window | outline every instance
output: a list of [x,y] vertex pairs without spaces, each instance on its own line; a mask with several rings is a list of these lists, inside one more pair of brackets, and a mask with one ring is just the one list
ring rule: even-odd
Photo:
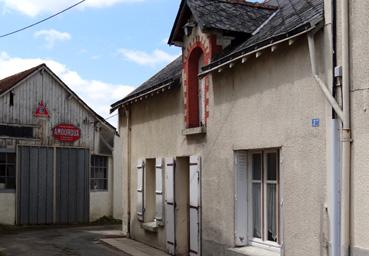
[[275,248],[279,248],[280,240],[280,205],[279,176],[279,154],[278,150],[263,150],[259,151],[237,151],[235,156],[236,170],[236,180],[235,225],[236,231],[235,242],[237,246],[254,245],[267,245]]
[[251,189],[250,198],[252,203],[251,207],[252,209],[251,213],[252,217],[252,237],[264,241],[279,242],[278,225],[279,205],[278,166],[278,155],[276,151],[264,151],[251,154]]
[[163,192],[164,176],[163,158],[157,158],[155,159],[139,159],[137,165],[137,174],[136,178],[137,184],[137,195],[136,202],[137,218],[140,222],[144,222],[143,228],[148,230],[154,232],[158,226],[164,225],[164,196]]
[[201,78],[199,79],[198,75],[201,71],[201,69],[204,65],[204,58],[203,51],[198,47],[193,50],[190,55],[188,62],[188,80],[187,97],[186,102],[188,106],[188,111],[187,128],[193,128],[203,126],[205,126],[205,79]]
[[0,136],[12,137],[21,138],[33,138],[33,128],[31,127],[18,126],[4,125],[0,125]]
[[92,155],[91,158],[91,170],[90,185],[90,189],[94,191],[107,191],[108,189],[108,157],[104,156]]
[[0,153],[0,190],[10,189],[12,190],[16,188],[16,154],[14,153]]

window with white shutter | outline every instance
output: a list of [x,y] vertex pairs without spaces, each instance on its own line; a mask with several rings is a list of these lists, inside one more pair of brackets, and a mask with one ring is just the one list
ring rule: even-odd
[[164,173],[163,159],[161,158],[156,158],[156,162],[155,167],[156,173],[155,177],[156,181],[155,184],[155,197],[156,195],[155,201],[156,205],[155,218],[156,222],[160,225],[164,225],[164,197],[163,178],[164,178],[163,171]]
[[235,152],[235,246],[256,245],[265,246],[279,250],[281,242],[280,235],[280,192],[279,185],[280,181],[279,162],[279,153],[278,149],[269,149],[271,150],[248,151],[239,151]]
[[137,219],[142,222],[144,221],[144,177],[145,169],[144,160],[138,160],[137,169],[137,200],[136,204],[137,210],[136,208],[137,215]]

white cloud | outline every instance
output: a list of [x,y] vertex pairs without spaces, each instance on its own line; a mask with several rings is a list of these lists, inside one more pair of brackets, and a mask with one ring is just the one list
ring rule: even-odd
[[147,52],[123,48],[118,50],[118,53],[126,59],[136,63],[140,65],[155,67],[157,64],[161,64],[170,62],[177,58],[180,54],[173,54],[173,55],[161,50],[157,49],[155,50],[151,53],[147,53]]
[[[96,80],[88,80],[83,78],[75,71],[69,69],[64,65],[56,61],[49,59],[30,58],[30,59],[11,57],[5,52],[0,52],[0,79],[38,65],[44,63],[57,75],[80,97],[93,109],[100,115],[104,117],[109,116],[110,105],[125,96],[135,88],[127,85],[111,84]],[[116,126],[117,118],[114,118],[107,120]]]
[[53,29],[48,29],[50,30],[41,30],[34,33],[34,36],[37,38],[43,38],[46,42],[47,49],[48,48],[53,48],[56,42],[58,42],[67,41],[71,39],[71,35],[69,33],[65,32],[61,32]]
[[[20,12],[28,16],[32,16],[33,17],[38,15],[42,13],[53,13],[61,10],[78,2],[78,0],[0,0],[0,3],[3,3],[3,8],[8,11],[12,10]],[[120,3],[128,3],[141,2],[145,0],[88,0],[80,5],[79,4],[79,9],[83,9],[89,7],[93,8],[97,8],[108,7]]]

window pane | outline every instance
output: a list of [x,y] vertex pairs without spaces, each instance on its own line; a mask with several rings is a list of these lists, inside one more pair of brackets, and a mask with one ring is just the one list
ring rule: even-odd
[[16,154],[14,153],[8,153],[7,156],[7,163],[10,164],[15,164],[16,162]]
[[270,241],[277,242],[277,191],[276,187],[277,188],[275,184],[268,184],[267,187],[267,214],[268,240]]
[[97,186],[95,180],[92,180],[91,178],[90,185],[90,189],[93,190],[97,189]]
[[277,180],[277,154],[275,153],[267,153],[266,158],[267,156],[267,174],[268,180]]
[[0,177],[2,177],[6,176],[6,166],[4,165],[0,165]]
[[262,160],[262,155],[260,154],[253,154],[252,158],[253,174],[253,180],[261,180],[261,176]]
[[261,238],[261,184],[257,183],[253,183],[255,184],[252,184],[252,194],[253,214],[253,236],[257,238]]
[[16,175],[16,170],[15,165],[8,165],[7,168],[7,176],[10,177],[15,177]]
[[8,189],[15,189],[16,187],[15,177],[10,177],[12,178],[7,178],[7,182],[6,187]]
[[0,164],[5,164],[6,162],[6,153],[0,153]]

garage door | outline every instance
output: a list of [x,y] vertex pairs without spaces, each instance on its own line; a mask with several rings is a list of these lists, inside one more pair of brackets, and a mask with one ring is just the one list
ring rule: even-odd
[[18,151],[17,199],[17,224],[27,225],[44,224],[64,224],[87,223],[89,220],[89,189],[88,185],[89,173],[89,152],[87,149],[65,148],[37,147],[19,146]]

